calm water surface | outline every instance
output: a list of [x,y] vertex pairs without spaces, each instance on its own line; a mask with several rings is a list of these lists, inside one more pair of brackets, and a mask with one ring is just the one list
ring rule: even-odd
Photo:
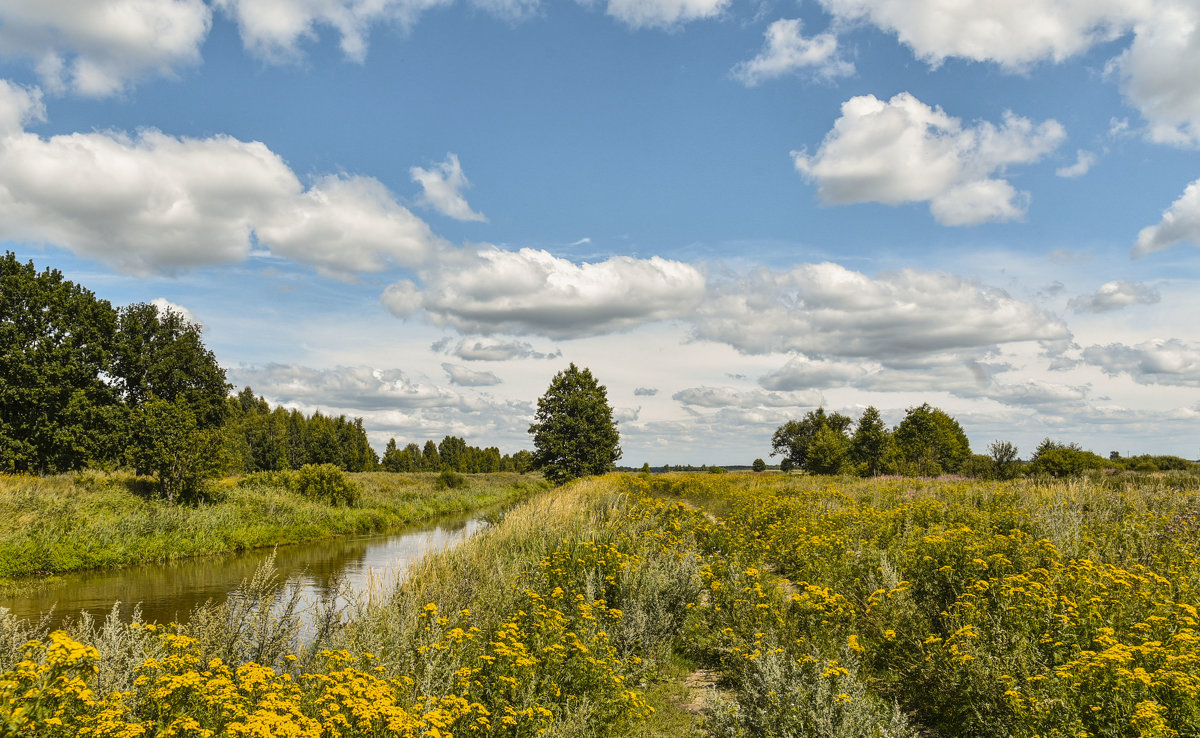
[[[129,619],[134,605],[140,602],[142,621],[185,622],[192,608],[209,600],[222,601],[272,555],[272,549],[260,549],[233,555],[194,558],[166,564],[142,565],[117,570],[84,572],[64,576],[42,589],[23,595],[0,598],[0,607],[9,608],[17,617],[34,618],[53,610],[53,625],[85,612],[102,621],[119,601],[122,617]],[[456,545],[487,525],[479,513],[442,518],[389,534],[335,538],[279,547],[275,551],[275,564],[281,580],[290,578],[301,590],[304,604],[335,598],[342,602],[366,597],[369,593],[389,592],[413,563],[426,553]]]

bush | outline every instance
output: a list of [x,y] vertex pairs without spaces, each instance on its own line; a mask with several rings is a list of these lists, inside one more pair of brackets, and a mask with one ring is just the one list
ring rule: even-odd
[[334,464],[306,464],[296,471],[292,483],[292,489],[307,498],[327,502],[334,505],[343,504],[350,506],[358,502],[361,497],[361,486],[349,478],[344,471]]
[[467,480],[465,476],[450,469],[444,469],[440,474],[434,485],[439,489],[459,489],[467,486]]

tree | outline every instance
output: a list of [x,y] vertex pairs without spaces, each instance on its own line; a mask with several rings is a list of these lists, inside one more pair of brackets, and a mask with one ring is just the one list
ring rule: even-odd
[[898,449],[913,473],[924,476],[935,476],[945,473],[956,473],[970,455],[969,441],[958,422],[943,411],[926,404],[908,409],[904,418],[893,433]]
[[539,399],[534,423],[529,428],[535,448],[533,459],[534,468],[542,471],[547,480],[557,485],[581,477],[604,473],[613,469],[622,452],[619,443],[619,434],[607,398],[606,388],[599,384],[587,368],[580,369],[572,362],[567,369],[556,374],[544,395]]
[[137,303],[120,309],[113,348],[110,372],[121,397],[131,409],[136,408],[153,396],[171,402],[182,400],[192,409],[200,428],[214,428],[223,424],[227,396],[231,387],[226,381],[225,371],[219,366],[213,353],[204,346],[201,340],[201,326],[188,321],[174,310],[161,310],[153,304]]
[[995,440],[988,447],[988,454],[994,466],[993,472],[996,478],[1004,480],[1011,479],[1016,476],[1016,470],[1018,455],[1018,447],[1009,441]]
[[0,261],[0,470],[43,473],[80,469],[98,457],[111,456],[110,442],[119,442],[120,414],[112,388],[100,377],[108,368],[117,315],[108,302],[96,298],[92,292],[63,278],[59,270],[36,271],[32,261],[22,265],[10,251]]
[[813,474],[841,474],[849,471],[849,440],[843,432],[836,430],[828,424],[819,428],[810,441],[805,466],[805,470]]
[[756,458],[753,462],[752,466],[752,470],[757,473],[765,472],[768,466],[762,458]]
[[1059,477],[1077,476],[1086,469],[1103,468],[1107,462],[1095,453],[1085,450],[1076,443],[1065,444],[1046,438],[1036,448],[1028,466],[1028,473],[1032,475]]
[[[827,416],[822,406],[816,410],[810,411],[800,420],[791,420],[778,428],[772,438],[773,455],[783,455],[795,465],[807,471],[811,471],[808,461],[809,447],[820,430],[827,429],[844,438],[846,431],[853,422],[849,417],[836,412]],[[823,453],[828,452],[830,448],[824,447]],[[823,459],[822,464],[829,460]],[[824,442],[830,442],[827,437]]]
[[851,440],[850,457],[862,476],[877,476],[885,472],[888,453],[893,442],[890,432],[883,422],[878,410],[873,406],[868,406],[856,424],[856,428]]
[[168,502],[198,500],[204,480],[214,475],[221,465],[221,433],[217,430],[200,428],[191,407],[182,399],[171,402],[151,397],[133,413],[131,428],[132,442],[128,453],[130,462],[138,468],[153,473],[157,480],[160,492]]

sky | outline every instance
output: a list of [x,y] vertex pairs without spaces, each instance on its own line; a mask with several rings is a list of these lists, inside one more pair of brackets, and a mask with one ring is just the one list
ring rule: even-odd
[[1097,452],[1200,454],[1200,0],[211,0],[0,0],[0,247],[81,284],[116,305],[150,301],[196,320],[231,383],[289,407],[362,418],[375,447],[454,435],[510,453],[533,445],[527,431],[541,393],[569,362],[588,367],[608,391],[628,464],[744,464],[769,454],[774,428],[819,406],[856,417],[873,404],[890,424],[926,401],[960,421],[976,452],[1003,438],[1027,455],[1046,436]]

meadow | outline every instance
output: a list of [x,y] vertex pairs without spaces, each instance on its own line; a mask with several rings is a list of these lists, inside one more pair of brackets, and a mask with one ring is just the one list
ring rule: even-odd
[[288,587],[263,570],[236,598],[196,610],[187,626],[81,621],[51,634],[37,624],[0,616],[0,735],[595,736],[1187,736],[1200,734],[1199,564],[1200,486],[1194,476],[1159,474],[1050,483],[817,477],[770,474],[680,475],[616,475],[586,480],[532,499],[462,546],[427,558],[395,591],[361,604],[345,620],[330,612],[313,639],[301,641]]
[[460,488],[446,487],[435,473],[394,474],[375,472],[345,474],[357,497],[353,504],[333,504],[327,499],[302,495],[287,487],[287,475],[295,472],[253,474],[210,481],[205,500],[194,504],[172,504],[157,496],[151,481],[126,473],[81,472],[43,477],[0,475],[0,587],[23,577],[52,575],[93,568],[112,568],[298,542],[339,535],[382,532],[447,513],[464,511],[517,500],[548,487],[538,476],[509,473],[471,475]]

